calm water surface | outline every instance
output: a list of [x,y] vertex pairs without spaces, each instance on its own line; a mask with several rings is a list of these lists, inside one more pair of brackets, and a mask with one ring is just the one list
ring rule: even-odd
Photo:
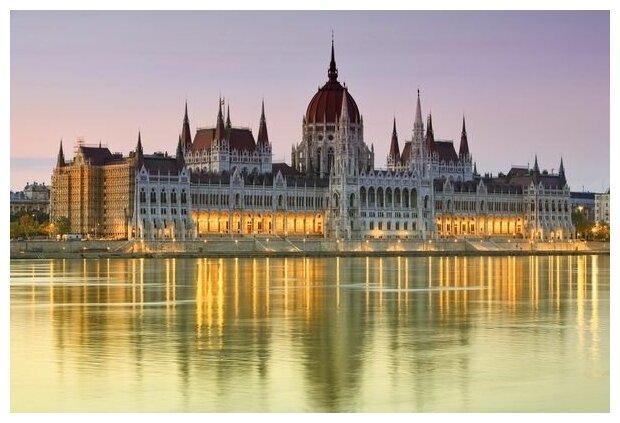
[[11,261],[11,411],[218,411],[354,412],[587,411],[609,412],[609,308],[610,256],[564,256],[560,257],[328,258],[185,259],[98,259]]

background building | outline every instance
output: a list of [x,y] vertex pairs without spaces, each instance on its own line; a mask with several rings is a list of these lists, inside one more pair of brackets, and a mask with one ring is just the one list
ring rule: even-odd
[[10,193],[10,211],[11,215],[24,212],[37,212],[46,214],[50,213],[49,207],[50,203],[50,189],[44,183],[40,184],[36,182],[29,183],[24,187],[23,191],[13,192]]
[[610,224],[610,189],[605,193],[595,194],[594,204],[595,202],[595,215],[594,219],[596,223],[603,223]]

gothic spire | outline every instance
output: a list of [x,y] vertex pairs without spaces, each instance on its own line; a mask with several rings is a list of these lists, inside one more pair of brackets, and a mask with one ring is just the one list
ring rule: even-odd
[[230,129],[231,128],[230,111],[229,104],[227,104],[227,108],[226,125],[226,129]]
[[462,158],[468,155],[469,153],[468,143],[466,130],[465,123],[465,119],[463,115],[463,121],[461,139],[460,147],[459,152],[459,158]]
[[434,144],[434,134],[432,124],[432,115],[429,113],[427,121],[427,125],[426,140],[428,150],[431,151]]
[[396,127],[395,117],[394,116],[393,129],[393,130],[391,142],[389,154],[388,158],[397,163],[400,159],[400,154],[398,140],[397,136]]
[[191,136],[190,125],[188,115],[188,111],[187,100],[185,103],[185,111],[183,121],[182,129],[180,137],[182,145],[184,151],[188,151],[190,148],[192,143]]
[[216,127],[215,131],[214,138],[216,141],[220,141],[224,139],[225,135],[224,120],[223,121],[222,108],[222,101],[221,97],[219,98],[218,113]]
[[350,121],[348,110],[348,89],[345,87],[343,91],[343,96],[342,100],[340,118],[340,122],[343,123],[348,124]]
[[143,149],[141,139],[141,134],[139,130],[137,145],[136,146],[136,168],[140,168],[142,164],[143,160]]
[[535,173],[540,173],[540,172],[537,159],[537,155],[535,155],[535,160],[534,167],[533,169]]
[[264,105],[264,100],[262,101],[261,112],[260,123],[259,130],[257,138],[257,144],[260,146],[268,146],[269,144],[268,135],[265,116]]
[[560,165],[559,170],[559,175],[564,185],[566,182],[566,180],[564,167],[563,162],[563,158],[561,157]]
[[185,163],[184,158],[182,141],[180,137],[179,138],[179,139],[176,152],[176,159],[178,163],[181,167],[184,166]]
[[338,76],[338,70],[336,66],[334,50],[334,44],[333,33],[332,35],[331,56],[330,66],[328,72],[328,77],[330,81],[336,81]]
[[418,129],[422,131],[423,131],[423,126],[421,110],[420,95],[420,91],[418,88],[417,93],[417,100],[415,117],[414,126],[414,130]]
[[65,161],[63,149],[62,144],[62,140],[61,138],[60,145],[60,146],[57,159],[57,167],[61,167],[65,165]]

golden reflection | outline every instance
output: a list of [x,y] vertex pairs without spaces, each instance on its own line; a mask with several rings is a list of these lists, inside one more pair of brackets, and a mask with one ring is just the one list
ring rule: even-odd
[[577,263],[577,291],[576,296],[577,314],[576,321],[577,319],[578,337],[578,343],[581,350],[584,344],[584,313],[585,291],[586,269],[586,257],[580,256]]
[[255,258],[253,259],[252,260],[252,316],[255,317],[257,312],[257,271],[256,267],[257,263]]
[[591,292],[591,309],[590,332],[592,335],[591,349],[594,356],[598,359],[600,343],[599,306],[599,295],[598,291],[599,279],[599,256],[592,256],[592,260],[591,271],[592,275]]
[[285,315],[286,317],[289,307],[288,294],[288,285],[289,281],[288,274],[288,260],[286,257],[284,260],[284,303]]
[[265,287],[266,297],[265,301],[266,307],[266,314],[269,315],[270,307],[270,295],[271,293],[270,288],[271,272],[270,259],[268,256],[265,260]]
[[408,297],[409,291],[409,259],[407,256],[405,259],[405,305],[406,309],[408,309],[409,299],[409,295]]
[[339,307],[340,305],[340,257],[337,257],[336,264],[337,268],[336,273],[337,273],[336,282],[336,306]]
[[401,308],[401,258],[399,255],[397,258],[397,301],[398,309],[400,312]]
[[365,296],[366,304],[366,311],[368,311],[369,307],[369,266],[370,268],[369,262],[370,258],[366,256],[365,276],[365,292],[366,298]]
[[239,313],[239,265],[238,258],[234,258],[234,301],[235,317],[238,317]]
[[217,318],[218,330],[220,337],[223,329],[224,319],[224,279],[223,275],[224,269],[224,260],[220,258],[218,261],[218,266],[217,289]]
[[383,265],[384,261],[383,257],[380,257],[379,260],[379,305],[380,309],[382,308],[383,304]]

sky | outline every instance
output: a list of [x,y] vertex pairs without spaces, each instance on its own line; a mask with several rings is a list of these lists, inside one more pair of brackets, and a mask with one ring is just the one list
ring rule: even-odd
[[458,152],[462,120],[465,115],[470,151],[480,173],[507,172],[511,166],[533,166],[535,155],[541,168],[556,173],[562,157],[571,190],[602,192],[610,186],[610,16],[608,11],[287,11],[218,11],[10,11],[10,188],[21,191],[27,182],[50,182],[61,139],[67,160],[72,158],[77,138],[127,155],[135,146],[140,130],[145,153],[161,151],[175,152],[187,99],[191,128],[215,125],[220,94],[230,107],[232,126],[249,126],[256,137],[263,98],[274,162],[290,161],[291,146],[301,141],[303,115],[311,98],[326,81],[333,30],[339,80],[345,83],[363,115],[365,141],[375,147],[375,168],[385,167],[394,117],[401,146],[411,137],[415,111],[416,90],[420,89],[423,117],[432,111],[435,139],[454,140]]

